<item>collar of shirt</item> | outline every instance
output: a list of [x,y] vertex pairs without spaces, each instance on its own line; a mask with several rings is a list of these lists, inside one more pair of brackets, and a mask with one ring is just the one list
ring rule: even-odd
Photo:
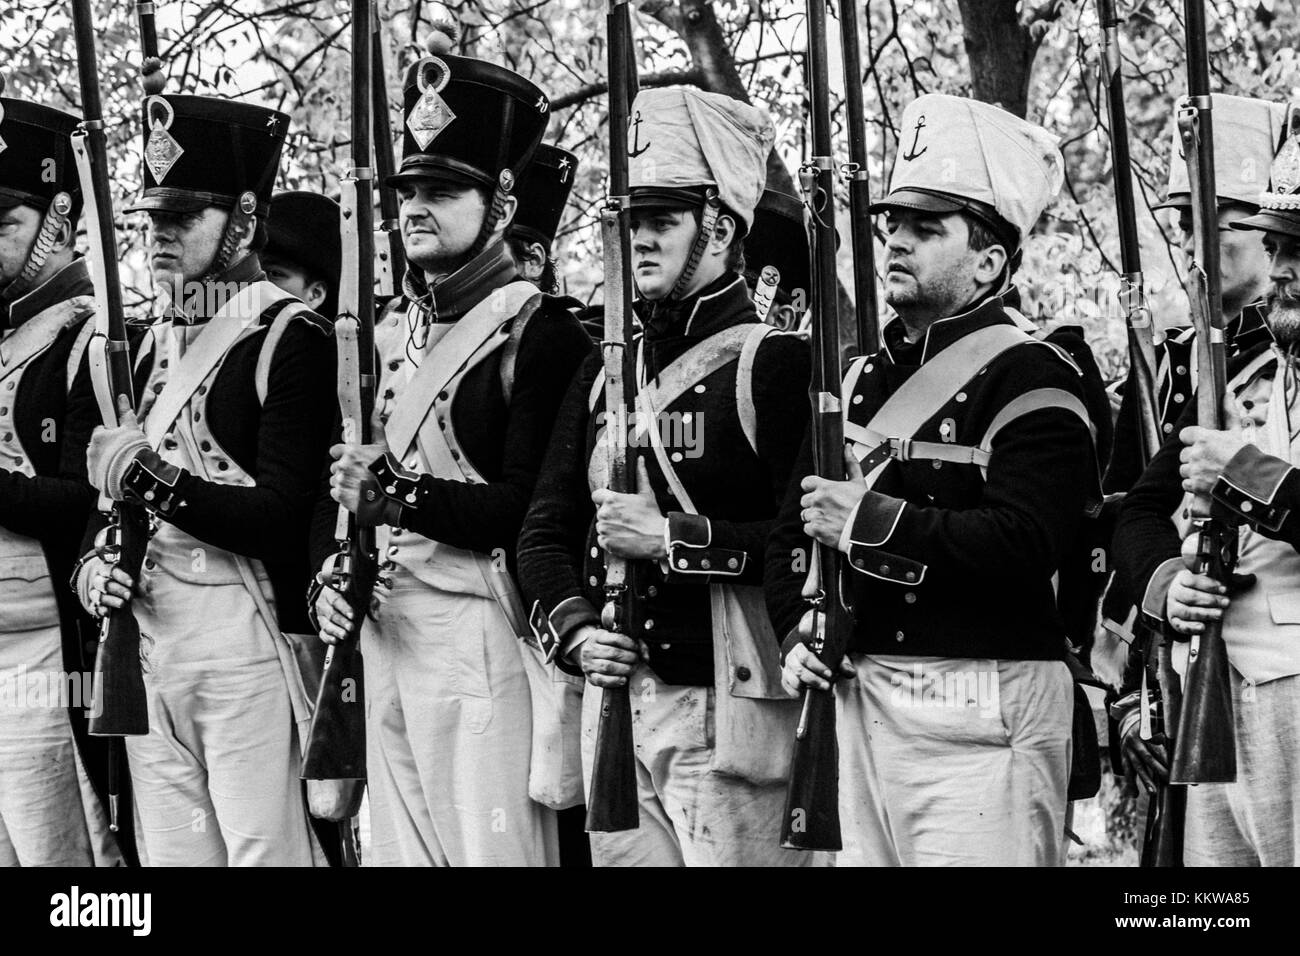
[[230,266],[220,275],[203,280],[203,295],[191,298],[197,307],[192,311],[187,311],[173,303],[168,304],[163,314],[163,320],[186,325],[196,325],[203,324],[221,309],[229,298],[244,286],[266,278],[258,255],[251,252]]
[[422,272],[417,268],[407,268],[403,283],[405,296],[419,307],[422,322],[453,322],[467,313],[492,292],[516,278],[519,273],[503,237],[491,243],[478,255],[455,271],[441,278],[430,289]]
[[1226,337],[1228,345],[1228,358],[1243,353],[1261,344],[1271,343],[1273,339],[1266,322],[1269,307],[1265,299],[1246,305],[1239,316],[1229,322],[1226,331]]
[[991,294],[958,315],[937,320],[930,325],[921,339],[915,342],[907,342],[906,328],[900,320],[895,319],[885,326],[882,334],[883,350],[892,365],[920,366],[964,336],[978,329],[1000,324],[1016,324],[1004,309],[1002,297]]
[[639,298],[633,305],[634,312],[640,320],[647,340],[662,341],[674,338],[703,339],[721,330],[756,317],[756,313],[743,278],[730,270],[694,294],[682,300],[660,300],[653,302]]
[[14,330],[31,318],[55,304],[80,295],[94,296],[94,289],[86,260],[78,255],[74,260],[39,286],[13,302],[6,305],[0,302],[0,333]]

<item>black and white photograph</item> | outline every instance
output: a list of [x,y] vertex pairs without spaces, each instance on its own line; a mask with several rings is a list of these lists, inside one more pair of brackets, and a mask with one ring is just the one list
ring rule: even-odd
[[[460,878],[462,893],[508,893],[519,918],[628,918],[598,902],[643,885],[570,869],[725,868],[697,890],[744,902],[763,881],[775,922],[814,925],[868,888],[879,907],[944,923],[934,895],[1059,912],[1054,936],[1173,929],[1228,937],[1285,920],[1285,897],[1261,869],[1297,866],[1300,840],[1300,8],[1271,0],[0,0],[0,863],[15,928],[194,941],[195,892],[273,895],[313,909],[335,894],[376,902],[368,932],[420,926],[422,905],[384,906],[389,886],[441,894],[458,884],[374,873],[281,879],[270,868],[525,870],[507,884]],[[252,868],[240,884],[178,868]],[[951,883],[938,867],[1001,870]]]

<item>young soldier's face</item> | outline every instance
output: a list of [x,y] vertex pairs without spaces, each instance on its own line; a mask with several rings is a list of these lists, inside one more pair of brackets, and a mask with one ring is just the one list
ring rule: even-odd
[[197,280],[208,271],[216,257],[229,216],[229,212],[210,205],[196,212],[181,213],[159,210],[149,210],[148,248],[155,286],[171,292],[174,301],[180,301],[178,294],[183,284]]
[[34,208],[24,205],[0,209],[0,286],[6,285],[19,275],[27,262],[30,251],[39,231],[43,216]]
[[979,272],[982,254],[968,248],[969,227],[957,212],[943,214],[897,208],[886,213],[887,253],[885,280],[885,301],[901,314],[929,317],[945,317],[957,314],[969,303],[982,282]]
[[327,296],[324,283],[311,278],[303,269],[290,262],[269,254],[262,256],[262,265],[269,281],[284,291],[294,295],[313,309],[318,309]]
[[685,266],[696,236],[697,227],[693,214],[688,210],[646,209],[632,209],[631,225],[632,271],[634,281],[641,296],[652,301],[663,298],[670,293]]
[[[1269,278],[1272,285],[1271,307],[1268,324],[1277,342],[1285,347],[1300,341],[1300,238],[1283,233],[1267,232],[1264,237],[1262,246],[1270,260]],[[1242,235],[1250,236],[1250,232],[1238,231]]]
[[407,258],[427,273],[448,272],[460,264],[473,245],[482,227],[487,210],[486,199],[479,189],[432,180],[425,180],[399,185],[401,230]]
[[[1231,223],[1253,214],[1252,210],[1235,204],[1225,203],[1218,208],[1218,231],[1223,309],[1225,316],[1234,316],[1266,292],[1269,270],[1269,261],[1255,232],[1231,229]],[[1183,233],[1182,250],[1189,261],[1194,251],[1193,223],[1190,209],[1180,210],[1179,225]]]

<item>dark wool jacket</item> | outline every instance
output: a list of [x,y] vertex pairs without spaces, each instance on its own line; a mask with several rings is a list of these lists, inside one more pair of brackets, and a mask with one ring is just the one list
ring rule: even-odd
[[[505,398],[502,371],[506,348],[498,349],[463,376],[452,399],[449,418],[460,449],[486,482],[475,484],[423,475],[419,479],[418,505],[401,508],[401,527],[460,549],[490,554],[502,548],[513,571],[517,539],[538,475],[559,404],[577,367],[593,350],[592,342],[570,309],[571,301],[545,295],[539,308],[526,322],[515,356],[510,401]],[[403,323],[413,302],[434,322],[455,322],[495,290],[518,278],[501,244],[494,244],[430,293],[415,269],[406,273],[406,297],[393,303],[383,321]],[[332,535],[338,506],[329,496],[327,472],[320,486],[312,538],[315,568],[338,548]],[[406,359],[390,359],[390,370],[395,371]],[[380,394],[376,408],[384,409],[387,396]],[[398,456],[406,449],[391,449]],[[387,410],[380,414],[386,424]]]
[[[214,438],[233,460],[257,482],[253,488],[219,484],[182,471],[176,490],[182,504],[167,520],[181,530],[214,547],[263,562],[273,585],[279,629],[292,633],[312,633],[303,598],[313,576],[308,547],[308,533],[323,463],[327,460],[332,425],[337,419],[335,344],[326,321],[309,311],[290,323],[276,346],[270,369],[265,402],[259,402],[254,378],[264,340],[263,334],[246,337],[228,351],[209,391],[190,400],[201,404]],[[146,331],[140,341],[134,383],[141,392],[155,363],[169,360],[153,347],[153,336]],[[220,278],[227,282],[250,282],[265,278],[255,255],[243,259]],[[258,317],[261,328],[269,328],[282,307],[277,303]]]
[[[86,449],[99,417],[84,350],[79,357],[70,390],[67,377],[76,339],[93,313],[93,305],[83,317],[62,331],[49,349],[34,359],[24,371],[12,405],[12,417],[0,423],[0,432],[14,428],[36,474],[33,478],[0,468],[0,524],[10,531],[39,541],[44,551],[59,608],[64,668],[68,674],[90,674],[98,644],[96,626],[64,584],[69,578],[81,550],[82,537],[98,496],[87,480]],[[9,328],[15,328],[54,305],[77,296],[94,296],[86,260],[79,258],[43,284],[12,304],[8,311]],[[96,795],[107,808],[108,740],[89,736],[85,702],[72,700],[68,712],[76,744]],[[136,864],[132,821],[127,815],[116,838],[127,863]]]
[[[695,421],[697,446],[676,453],[675,469],[701,516],[687,515],[671,492],[651,448],[640,449],[657,503],[669,520],[670,558],[666,563],[633,562],[634,614],[628,630],[647,641],[649,667],[667,684],[704,686],[713,684],[712,629],[709,592],[710,583],[762,584],[763,551],[807,426],[809,361],[807,342],[796,335],[773,334],[757,348],[752,377],[757,449],[751,448],[742,428],[736,405],[738,361],[729,361],[658,412],[665,421]],[[599,623],[605,572],[604,552],[597,546],[588,467],[606,409],[603,389],[590,406],[592,388],[601,368],[600,356],[592,355],[568,390],[519,543],[519,576],[528,601],[536,600],[562,643],[581,626]],[[651,309],[645,301],[635,304],[644,328],[646,376],[652,379],[693,346],[730,327],[758,322],[743,279],[731,272],[688,299]]]
[[[967,658],[1046,660],[1063,658],[1066,633],[1052,588],[1052,576],[1078,542],[1086,507],[1099,489],[1092,438],[1087,424],[1075,412],[1051,407],[1031,411],[1005,425],[993,442],[985,480],[977,465],[925,460],[890,461],[854,515],[844,583],[856,613],[849,649],[866,653]],[[910,437],[939,444],[946,435],[960,443],[977,444],[997,414],[1017,397],[1038,389],[1060,389],[1083,404],[1082,372],[1060,350],[1042,341],[1015,345],[984,366],[968,383],[952,382],[952,397]],[[990,297],[963,314],[935,322],[921,341],[907,344],[899,321],[886,326],[882,351],[859,360],[862,370],[852,394],[844,397],[850,423],[865,426],[887,399],[927,362],[973,330],[1012,322],[998,297]],[[787,652],[806,604],[801,595],[806,565],[792,565],[791,554],[808,553],[812,544],[802,533],[799,481],[793,479],[767,553],[769,613]],[[806,442],[795,475],[813,473],[811,447]]]

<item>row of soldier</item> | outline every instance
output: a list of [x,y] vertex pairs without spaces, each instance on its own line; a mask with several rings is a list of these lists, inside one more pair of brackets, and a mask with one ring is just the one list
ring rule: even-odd
[[[572,154],[541,144],[549,115],[544,91],[503,66],[437,51],[406,72],[402,166],[384,187],[398,190],[407,278],[377,324],[378,396],[370,445],[340,436],[331,327],[341,270],[338,206],[317,194],[273,194],[289,119],[276,111],[205,96],[151,95],[144,105],[144,192],[152,280],[168,307],[134,336],[138,412],[100,428],[86,352],[94,308],[92,276],[73,246],[82,197],[68,143],[78,118],[28,102],[0,99],[0,355],[0,621],[3,675],[83,672],[95,646],[93,618],[129,606],[140,625],[150,733],[126,740],[133,805],[114,841],[103,835],[106,754],[79,710],[7,704],[0,731],[0,861],[28,866],[142,859],[153,865],[310,865],[337,856],[337,830],[312,823],[298,771],[310,705],[303,675],[353,624],[350,606],[316,574],[332,554],[338,504],[378,532],[383,572],[363,628],[371,862],[377,865],[551,865],[591,859],[599,865],[817,865],[827,857],[779,846],[799,687],[837,685],[842,864],[1063,863],[1071,779],[1085,777],[1071,649],[1089,645],[1100,582],[1091,548],[1111,535],[1102,493],[1125,492],[1112,551],[1118,570],[1104,611],[1115,622],[1141,613],[1185,639],[1222,616],[1237,687],[1238,782],[1194,788],[1188,799],[1188,863],[1293,863],[1298,655],[1295,637],[1291,348],[1299,333],[1300,149],[1278,104],[1215,96],[1224,299],[1237,355],[1229,432],[1180,427],[1196,380],[1185,332],[1167,337],[1161,373],[1165,447],[1145,473],[1133,465],[1133,409],[1121,407],[1113,439],[1110,401],[1080,330],[1026,320],[1013,285],[1023,243],[1061,186],[1064,160],[1048,132],[988,104],[926,94],[902,113],[910,137],[877,212],[885,242],[884,299],[893,311],[880,351],[852,362],[842,387],[849,480],[815,478],[807,436],[809,355],[806,337],[760,320],[804,302],[808,252],[800,200],[764,189],[775,129],[763,109],[691,88],[648,89],[637,96],[638,140],[630,159],[633,275],[637,291],[638,494],[610,492],[601,360],[572,300],[555,294],[551,247],[576,165]],[[639,828],[584,837],[581,822],[602,687],[632,688]],[[1229,600],[1215,582],[1181,569],[1176,513],[1184,491],[1210,494],[1243,526],[1242,583]],[[850,652],[835,675],[807,649],[804,589],[811,540],[842,550],[855,617]],[[100,499],[143,502],[153,533],[138,581],[102,550]],[[1140,731],[1140,690],[1116,704],[1117,744],[1148,787],[1163,782],[1167,755]],[[637,562],[634,620],[610,630],[600,612],[607,554]],[[1190,188],[1174,162],[1167,205],[1187,209]],[[757,273],[774,263],[782,276],[774,312]],[[1270,187],[1249,172],[1268,168],[1281,141]]]

